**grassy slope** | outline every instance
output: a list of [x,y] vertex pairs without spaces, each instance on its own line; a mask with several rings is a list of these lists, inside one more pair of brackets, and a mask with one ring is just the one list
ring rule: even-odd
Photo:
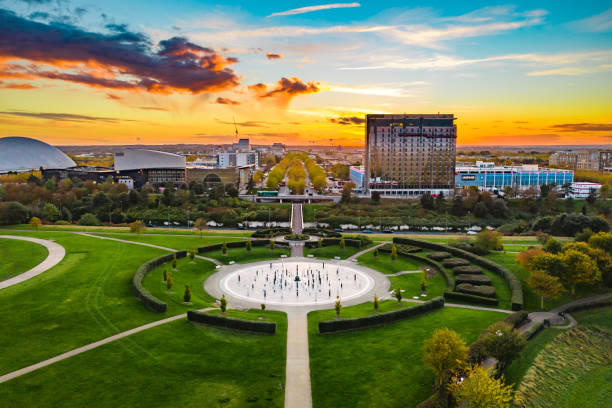
[[0,294],[0,313],[3,317],[0,333],[0,349],[12,351],[9,353],[0,353],[0,373],[6,373],[49,358],[69,350],[114,334],[171,315],[153,313],[145,308],[132,293],[130,284],[134,273],[141,264],[167,252],[151,248],[65,233],[30,233],[26,235],[56,239],[58,243],[66,248],[67,254],[60,264],[43,274],[28,281],[4,290]]
[[228,248],[226,255],[223,255],[221,250],[219,250],[202,253],[200,255],[211,258],[216,259],[225,264],[227,264],[231,261],[238,263],[246,263],[272,259],[278,259],[283,254],[289,256],[290,250],[276,247],[272,252],[267,245],[264,247],[253,247],[250,252],[243,248]]
[[505,382],[508,384],[518,385],[540,351],[553,339],[562,332],[561,330],[548,328],[550,329],[545,329],[530,340],[520,354],[518,358],[511,363],[506,369],[504,373]]
[[[141,234],[185,235],[209,236],[220,235],[234,235],[238,237],[251,235],[253,231],[213,229],[205,230],[202,233],[193,229],[179,228],[169,228],[154,227],[152,228],[145,228]],[[92,233],[97,232],[106,232],[131,234],[129,227],[105,226],[92,226],[70,225],[44,225],[39,228],[39,231],[57,231],[88,232]],[[16,224],[18,225],[2,226],[0,230],[29,230],[29,225],[25,224]]]
[[368,248],[368,247],[357,248],[346,246],[343,250],[337,245],[332,245],[324,247],[310,249],[304,248],[304,257],[311,253],[315,258],[324,259],[332,259],[336,256],[340,257],[341,259],[345,259],[355,254]]
[[373,257],[373,250],[360,256],[358,259],[359,264],[375,269],[385,274],[390,274],[402,271],[406,271],[419,270],[421,266],[419,262],[406,257],[400,256],[394,261],[391,260],[391,254],[379,253],[377,257]]
[[480,331],[493,322],[503,318],[503,314],[492,312],[450,308],[446,308],[419,317],[381,327],[352,332],[329,335],[318,335],[317,322],[328,317],[328,311],[314,312],[309,314],[309,336],[311,376],[314,407],[414,407],[430,396],[433,382],[433,372],[422,363],[422,343],[439,327],[448,327],[459,332],[468,343],[476,339]]
[[407,274],[389,278],[391,285],[390,289],[392,290],[399,287],[403,290],[402,294],[404,298],[412,298],[417,295],[422,300],[427,300],[437,296],[443,296],[446,285],[445,281],[442,275],[438,273],[427,280],[426,288],[427,296],[421,297],[421,291],[420,286],[422,275],[419,273],[415,274]]
[[59,406],[108,407],[132,406],[147,407],[282,407],[284,400],[284,386],[286,343],[286,319],[283,313],[266,312],[266,318],[277,322],[278,332],[273,336],[253,335],[228,331],[192,324],[183,319],[139,333],[52,365],[6,383],[0,387],[0,397],[3,407],[55,407]]
[[48,250],[43,246],[35,243],[24,241],[8,239],[0,239],[0,281],[7,279],[27,271],[42,262],[48,255]]

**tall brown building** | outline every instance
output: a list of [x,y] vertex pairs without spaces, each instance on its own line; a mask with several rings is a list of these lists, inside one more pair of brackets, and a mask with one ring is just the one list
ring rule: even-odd
[[434,195],[442,193],[447,196],[451,193],[454,186],[456,143],[457,132],[454,114],[373,114],[366,117],[364,165],[365,165],[364,189],[368,192],[378,191],[385,196],[406,197],[419,196],[428,192]]

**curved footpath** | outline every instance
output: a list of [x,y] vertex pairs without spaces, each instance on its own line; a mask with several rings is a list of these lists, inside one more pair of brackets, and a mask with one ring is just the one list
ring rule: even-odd
[[62,246],[52,241],[29,237],[12,235],[0,235],[0,238],[5,239],[13,239],[27,241],[41,245],[47,248],[48,252],[47,258],[42,262],[33,268],[21,274],[0,282],[0,290],[1,290],[25,281],[46,271],[58,264],[65,256],[66,252]]

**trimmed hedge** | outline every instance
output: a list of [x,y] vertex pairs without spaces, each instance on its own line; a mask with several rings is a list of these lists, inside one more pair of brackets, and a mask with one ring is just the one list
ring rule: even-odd
[[470,265],[470,262],[464,259],[460,258],[448,258],[443,261],[443,266],[449,268],[451,268],[459,266],[466,266]]
[[523,324],[528,318],[528,312],[523,310],[524,311],[519,311],[511,314],[507,316],[507,317],[503,319],[504,322],[509,324],[514,328],[516,328]]
[[447,300],[452,300],[469,302],[483,305],[492,306],[497,306],[499,302],[496,298],[485,297],[471,294],[453,291],[448,291],[444,293],[444,298]]
[[[416,247],[415,246],[403,245],[399,244],[401,245],[396,245],[396,247],[398,255],[403,255],[420,252],[422,251],[422,248]],[[392,251],[392,245],[394,244],[388,243],[387,243],[379,247],[379,252],[384,253],[391,253]]]
[[166,312],[167,308],[167,304],[158,299],[145,289],[142,283],[147,273],[153,269],[165,263],[170,262],[175,254],[177,259],[183,258],[187,255],[186,251],[179,251],[159,257],[147,262],[140,266],[134,275],[132,281],[132,288],[135,294],[143,303],[147,308],[155,312],[162,313]]
[[415,306],[370,316],[358,318],[337,320],[325,321],[319,322],[319,334],[339,332],[363,329],[403,320],[426,313],[433,310],[444,308],[444,297],[437,297],[427,302]]
[[524,305],[524,298],[521,283],[511,271],[506,268],[486,259],[466,251],[456,248],[436,243],[422,241],[401,237],[394,237],[393,242],[397,244],[402,244],[418,246],[437,251],[447,251],[458,257],[466,259],[473,263],[491,271],[502,277],[506,282],[511,290],[512,296],[511,295],[512,310],[522,310]]
[[339,238],[341,237],[341,233],[334,231],[330,229],[315,228],[311,227],[306,227],[308,228],[304,228],[302,232],[306,234],[323,237],[335,238]]
[[523,334],[528,341],[532,338],[542,330],[546,327],[550,326],[549,325],[549,321],[548,320],[544,320],[539,322],[538,322],[531,327],[527,330],[523,332]]
[[[428,258],[435,260],[440,261],[447,258],[451,257],[451,254],[447,252],[435,252],[427,255]],[[395,237],[394,239],[394,244],[395,242]]]
[[216,315],[190,310],[187,314],[188,320],[194,322],[227,329],[257,333],[274,335],[276,332],[276,323],[272,322],[264,322],[252,320],[246,320]]
[[485,275],[460,274],[455,277],[457,285],[458,284],[466,283],[476,285],[482,285],[491,286],[491,278]]
[[291,234],[291,228],[285,227],[277,227],[273,228],[261,229],[254,232],[251,236],[251,237],[256,238],[268,238],[271,236],[275,236]]
[[487,286],[475,285],[468,283],[461,283],[456,285],[455,291],[468,294],[487,297],[496,298],[496,292],[495,288],[491,286]]
[[612,306],[612,298],[606,299],[585,303],[573,305],[567,307],[562,311],[569,313],[571,312],[583,310],[595,308]]
[[[214,251],[222,249],[223,243],[216,244],[212,244],[207,246],[199,247],[197,250],[198,253],[202,253]],[[225,243],[228,249],[233,248],[242,248],[246,247],[246,241],[233,241]],[[256,240],[251,240],[251,244],[253,247],[268,246],[271,240],[267,239],[254,239]]]
[[[351,247],[357,248],[361,248],[362,246],[362,241],[358,239],[345,238],[345,245]],[[339,245],[341,240],[340,238],[325,238],[321,240],[322,247],[323,246]]]
[[455,283],[454,277],[447,271],[443,267],[440,263],[431,259],[411,253],[406,253],[402,256],[416,260],[420,262],[431,266],[435,268],[438,272],[442,274],[445,280],[447,290],[451,290],[454,289]]
[[469,274],[476,275],[483,274],[483,269],[477,266],[470,265],[468,266],[458,266],[453,268],[453,272],[455,275],[464,274]]

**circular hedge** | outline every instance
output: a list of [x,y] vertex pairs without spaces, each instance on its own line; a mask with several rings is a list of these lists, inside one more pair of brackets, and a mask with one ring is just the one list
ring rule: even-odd
[[470,265],[468,266],[458,266],[453,268],[453,271],[455,275],[462,274],[483,274],[483,269],[477,266]]
[[284,239],[290,241],[305,241],[309,240],[309,236],[305,234],[288,234],[290,235],[285,235]]
[[432,252],[434,253],[427,254],[427,257],[434,260],[440,261],[445,259],[451,257],[451,254],[447,252]]
[[464,259],[458,258],[448,258],[443,261],[443,266],[448,268],[452,268],[458,266],[466,266],[470,265],[470,262]]

